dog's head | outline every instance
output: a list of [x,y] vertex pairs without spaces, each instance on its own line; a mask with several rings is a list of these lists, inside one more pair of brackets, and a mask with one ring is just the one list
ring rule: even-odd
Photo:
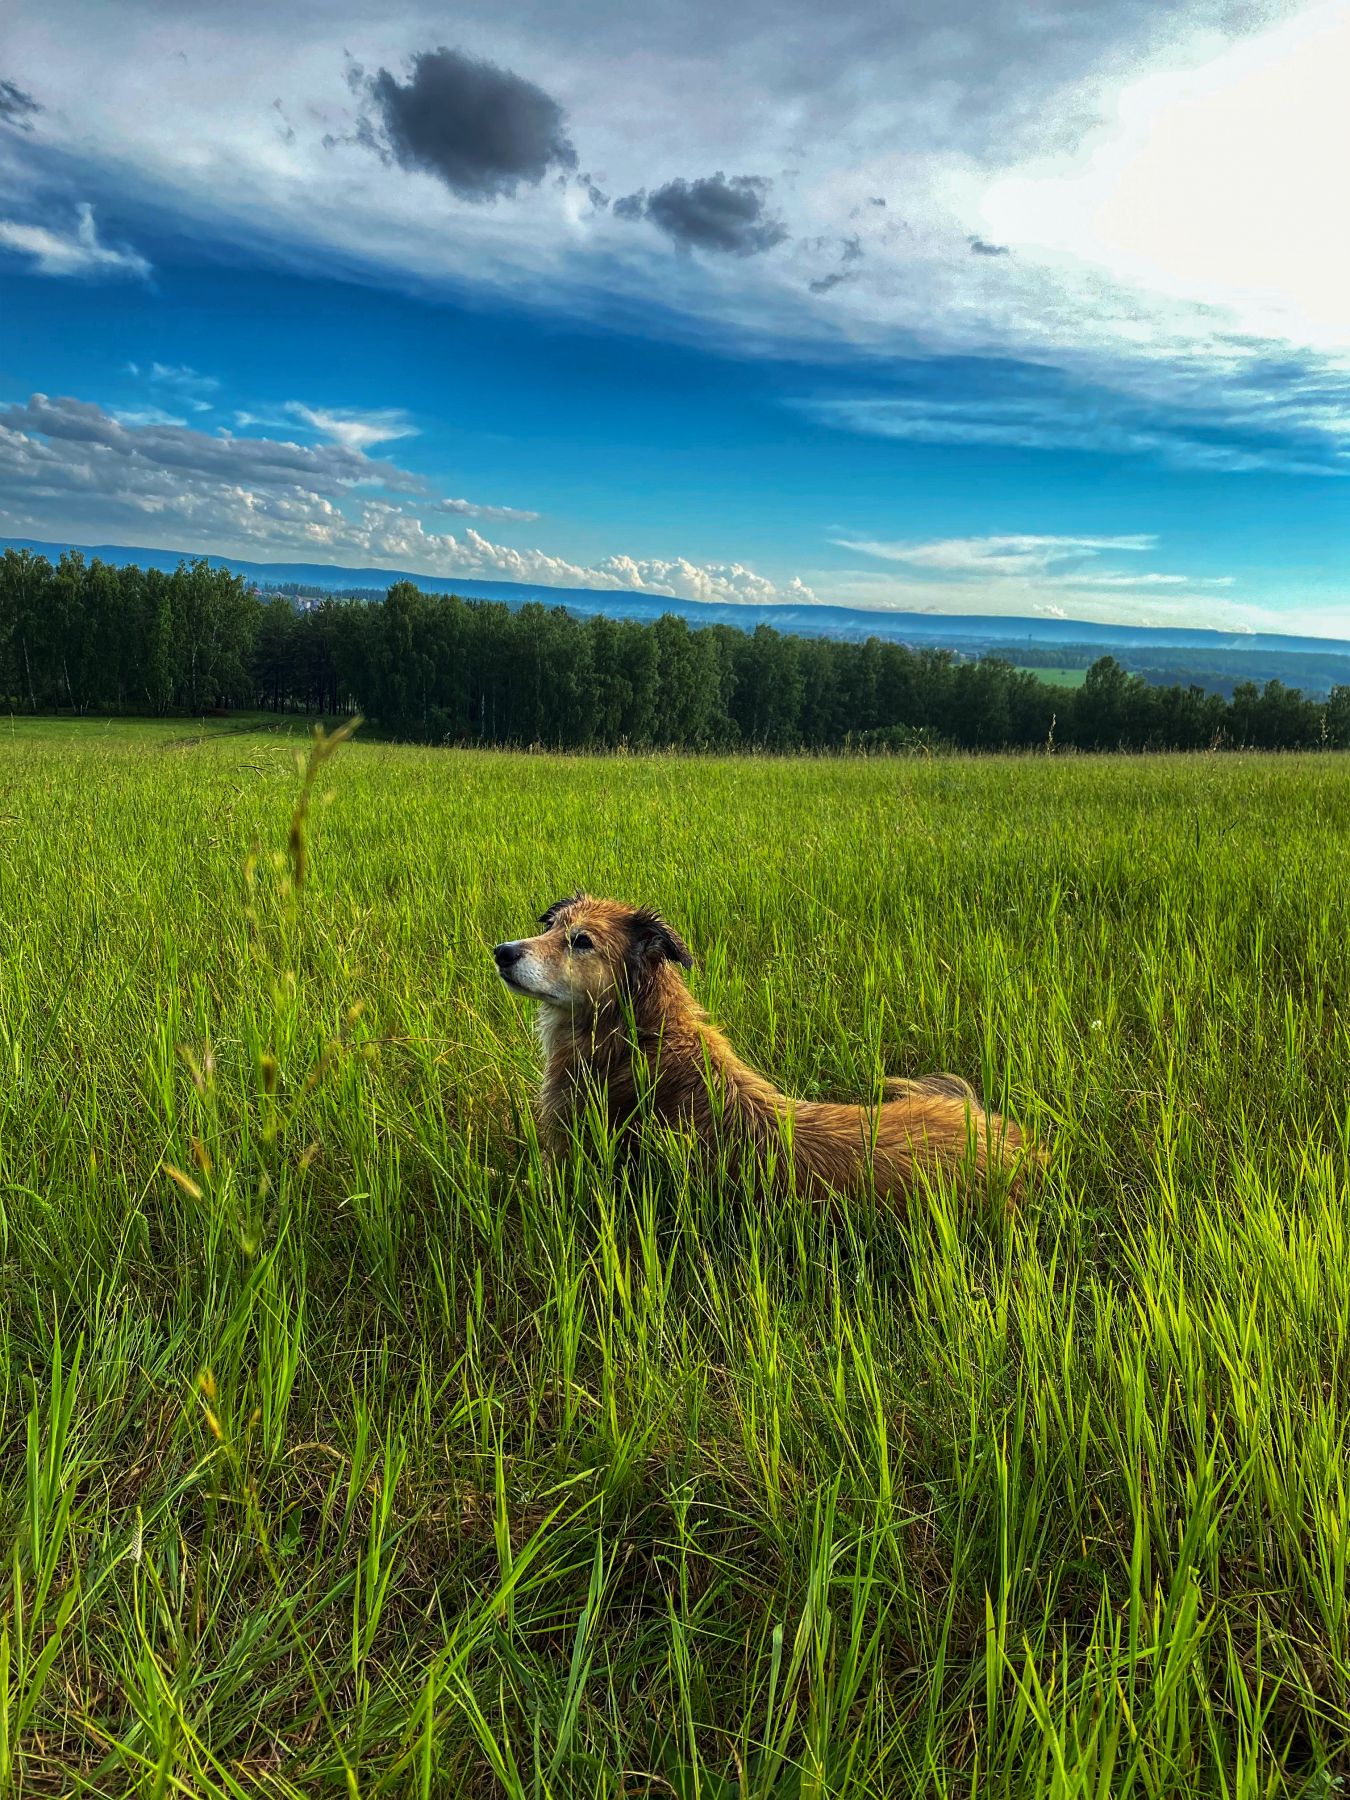
[[682,939],[653,910],[577,893],[550,906],[538,922],[545,928],[538,936],[498,944],[492,952],[500,975],[512,992],[572,1012],[598,1011],[609,1002],[638,992],[668,961],[688,970],[694,961]]

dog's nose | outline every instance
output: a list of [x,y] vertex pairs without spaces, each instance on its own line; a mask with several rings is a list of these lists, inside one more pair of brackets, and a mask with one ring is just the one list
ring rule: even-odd
[[508,968],[519,960],[523,954],[523,949],[518,943],[506,942],[495,946],[492,953],[498,968],[502,970]]

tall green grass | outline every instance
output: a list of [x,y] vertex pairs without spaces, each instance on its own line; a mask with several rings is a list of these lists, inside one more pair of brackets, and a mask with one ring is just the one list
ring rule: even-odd
[[[1350,1218],[1349,763],[1325,758],[884,762],[600,760],[406,751],[355,741],[317,770],[300,863],[292,836],[304,742],[167,729],[15,725],[0,744],[0,1794],[695,1796],[1330,1796],[1350,1760]],[[578,883],[660,905],[701,957],[693,983],[743,1053],[802,1095],[873,1093],[882,1072],[961,1071],[1052,1145],[1050,1172],[1012,1220],[934,1190],[897,1215],[862,1206],[836,1218],[699,1179],[670,1142],[627,1177],[600,1146],[548,1170],[533,1145],[531,1020],[496,980],[487,949]]]

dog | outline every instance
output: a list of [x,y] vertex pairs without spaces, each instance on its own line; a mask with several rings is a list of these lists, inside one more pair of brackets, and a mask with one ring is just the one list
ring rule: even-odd
[[587,1108],[599,1100],[612,1133],[630,1145],[645,1106],[659,1123],[693,1132],[701,1146],[744,1175],[756,1170],[818,1202],[874,1191],[880,1199],[899,1200],[940,1169],[968,1183],[1000,1170],[1009,1199],[1016,1197],[1025,1163],[1038,1159],[1016,1125],[983,1108],[971,1085],[951,1074],[886,1081],[882,1102],[870,1105],[792,1100],[741,1059],[695,1000],[684,979],[694,959],[679,935],[653,910],[577,893],[547,908],[539,936],[496,944],[492,953],[501,979],[513,993],[536,1002],[544,1065],[540,1102],[541,1140],[550,1152],[565,1148]]

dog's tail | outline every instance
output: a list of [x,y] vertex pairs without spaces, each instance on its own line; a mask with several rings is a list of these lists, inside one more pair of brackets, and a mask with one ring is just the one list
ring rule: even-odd
[[[1015,1205],[1024,1195],[1028,1183],[1048,1162],[1046,1150],[1032,1140],[1012,1119],[987,1111],[975,1088],[962,1077],[948,1073],[936,1073],[916,1078],[890,1077],[884,1082],[884,1097],[887,1102],[932,1100],[961,1102],[965,1111],[966,1131],[975,1130],[979,1161],[984,1167],[988,1162],[1002,1169],[1008,1182],[1008,1201]],[[948,1128],[956,1138],[955,1120],[949,1117]],[[929,1130],[938,1121],[930,1119]]]
[[887,1077],[884,1082],[883,1096],[886,1101],[898,1100],[927,1095],[937,1095],[964,1100],[974,1107],[981,1105],[977,1092],[964,1078],[947,1072],[917,1078]]

